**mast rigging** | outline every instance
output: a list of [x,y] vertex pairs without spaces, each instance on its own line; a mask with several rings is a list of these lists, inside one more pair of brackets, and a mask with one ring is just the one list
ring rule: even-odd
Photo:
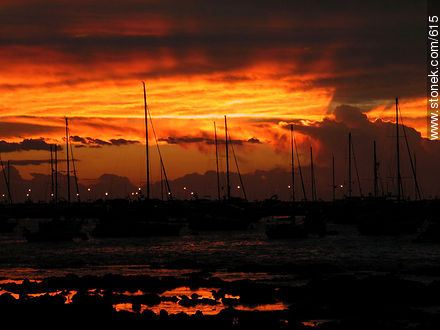
[[67,171],[67,199],[69,205],[70,203],[70,197],[71,199],[70,192],[70,171],[69,152],[69,143],[68,124],[68,119],[69,118],[65,117],[65,122],[66,128],[65,126],[66,136],[66,153]]
[[149,200],[150,198],[150,167],[149,154],[148,123],[148,117],[147,113],[149,112],[147,105],[146,95],[146,91],[145,82],[142,82],[143,86],[144,107],[145,128],[146,151],[146,170],[147,182],[146,195],[146,199]]
[[219,201],[221,199],[220,192],[220,183],[219,172],[219,168],[218,149],[218,144],[217,137],[216,124],[214,120],[214,130],[215,144],[216,162],[216,167],[217,185],[217,197]]

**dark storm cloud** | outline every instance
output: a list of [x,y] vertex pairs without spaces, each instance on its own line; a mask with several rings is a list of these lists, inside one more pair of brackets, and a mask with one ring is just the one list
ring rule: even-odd
[[112,145],[119,146],[123,145],[138,144],[139,142],[140,141],[130,140],[123,139],[119,138],[121,139],[111,139],[110,142]]
[[109,146],[113,145],[116,146],[120,146],[133,144],[137,144],[140,142],[133,140],[128,140],[120,138],[121,139],[111,139],[108,141],[88,137],[72,136],[71,135],[70,140],[76,143],[80,143],[81,144],[75,146],[78,147],[85,146],[96,147]]
[[[327,118],[308,126],[294,123],[293,128],[295,133],[300,133],[307,137],[298,148],[298,153],[307,159],[309,145],[317,145],[318,153],[314,153],[315,159],[320,167],[327,168],[325,176],[327,182],[329,182],[329,170],[333,154],[335,158],[337,176],[342,183],[347,183],[348,139],[348,134],[351,133],[353,146],[353,158],[357,159],[357,166],[364,191],[371,191],[373,172],[373,142],[376,141],[381,180],[393,192],[394,183],[393,178],[396,172],[396,128],[394,123],[382,121],[383,120],[370,121],[365,114],[365,111],[357,107],[346,105],[341,105],[332,110],[335,119]],[[423,138],[419,132],[409,126],[400,126],[399,134],[400,138],[400,155],[402,175],[405,179],[405,187],[408,194],[414,190],[407,190],[412,186],[413,174],[411,168],[410,154],[414,163],[414,154],[417,158],[417,165],[418,179],[426,196],[430,196],[438,190],[436,184],[440,179],[436,166],[440,163],[440,143]],[[285,129],[290,131],[290,125],[285,125]],[[353,164],[353,177],[355,168]]]
[[[182,74],[186,75],[223,72],[225,80],[240,80],[248,78],[235,75],[233,71],[245,67],[256,60],[280,63],[295,63],[295,70],[284,73],[287,80],[291,74],[313,74],[309,86],[334,88],[334,102],[374,104],[375,100],[383,100],[398,95],[409,97],[420,97],[424,92],[423,82],[425,53],[425,21],[426,5],[424,1],[334,1],[330,3],[276,0],[272,1],[207,1],[203,0],[131,1],[40,1],[11,1],[1,7],[0,28],[5,31],[0,40],[0,45],[33,47],[58,52],[60,56],[55,61],[86,65],[91,64],[99,66],[107,61],[120,60],[134,54],[148,58],[160,58],[164,48],[179,62],[170,68],[149,69],[133,75],[154,77]],[[43,52],[24,50],[13,54],[24,61],[31,59],[45,63],[50,60]],[[207,61],[196,65],[190,62],[192,51],[200,52]],[[150,33],[141,33],[142,28],[149,28]],[[124,30],[127,25],[134,25],[128,32]],[[11,84],[2,88],[13,88],[18,87]]]
[[257,139],[255,138],[251,138],[246,141],[249,143],[253,143],[258,144],[262,143]]
[[80,143],[87,144],[87,140],[84,138],[77,136],[70,136],[70,139],[71,141]]
[[49,151],[50,149],[50,145],[52,144],[47,143],[44,139],[40,138],[42,139],[25,139],[21,142],[7,142],[3,140],[0,141],[0,152],[8,152],[23,151],[38,150],[42,150]]
[[[202,143],[207,145],[211,145],[215,144],[215,140],[212,138],[206,137],[185,136],[175,137],[161,138],[157,140],[169,144],[179,145],[197,143]],[[230,142],[237,145],[243,145],[247,143],[252,144],[260,144],[259,139],[253,137],[247,140],[231,139]],[[220,144],[225,144],[225,140],[219,139],[217,143]]]

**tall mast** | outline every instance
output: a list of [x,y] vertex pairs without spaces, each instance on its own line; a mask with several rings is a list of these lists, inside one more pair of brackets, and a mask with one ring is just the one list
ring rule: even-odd
[[291,181],[292,197],[292,201],[294,204],[295,200],[295,190],[294,171],[294,159],[293,140],[293,125],[290,125],[291,137]]
[[415,177],[414,183],[415,195],[415,199],[416,201],[419,196],[419,191],[417,181],[417,165],[416,154],[414,151],[413,155],[414,163],[414,179]]
[[7,169],[8,185],[8,190],[10,202],[11,206],[13,202],[12,199],[11,187],[10,172],[10,160],[8,160],[7,163]]
[[303,195],[304,201],[307,201],[306,193],[305,188],[302,172],[299,155],[297,145],[295,136],[293,136],[295,148],[296,154],[297,156],[298,168],[300,176],[301,184]]
[[334,202],[335,200],[335,191],[336,187],[335,182],[335,168],[334,155],[332,152],[332,198]]
[[354,148],[354,146],[352,143],[352,150],[353,158],[356,174],[358,186],[360,196],[362,197],[363,196],[362,191],[361,184],[360,180],[359,173],[357,165],[356,156]]
[[396,96],[396,152],[397,160],[396,158],[397,164],[397,199],[400,200],[401,198],[401,189],[402,185],[401,181],[400,164],[400,153],[399,134],[399,128],[398,103],[398,99]]
[[[398,109],[399,115],[400,113],[401,123],[403,131],[409,159],[413,176],[416,193],[416,200],[418,197],[421,201],[422,198],[421,191],[418,183],[415,162],[415,152],[414,155],[414,162],[413,160],[410,149],[408,139],[406,132],[405,126],[403,122],[402,113],[401,115],[400,109]],[[403,185],[402,187],[402,195],[403,193]]]
[[150,171],[149,152],[148,131],[148,121],[147,108],[146,93],[146,89],[145,84],[146,83],[142,82],[143,86],[144,106],[145,127],[146,150],[146,168],[147,184],[146,199],[149,200],[150,198]]
[[58,199],[58,161],[57,150],[58,148],[56,144],[55,145],[54,159],[55,165],[55,171],[54,175],[55,183],[55,203],[57,203]]
[[220,184],[219,173],[219,169],[218,150],[218,145],[216,129],[216,124],[214,121],[215,144],[216,160],[216,167],[217,185],[217,196],[219,201],[221,199],[220,194]]
[[1,153],[0,156],[0,163],[3,173],[4,179],[8,194],[8,198],[11,205],[12,205],[12,199],[10,187],[10,163],[8,159],[7,164],[7,173],[3,162],[1,158]]
[[224,116],[225,122],[225,135],[226,153],[226,159],[227,177],[227,199],[230,200],[230,187],[229,168],[229,157],[228,138],[227,123],[227,119],[226,115]]
[[166,184],[166,187],[168,191],[167,195],[169,200],[171,200],[173,197],[172,193],[167,176],[162,155],[160,149],[158,142],[157,135],[156,135],[152,119],[151,112],[150,112],[147,107],[147,113],[149,117],[153,134],[155,140],[156,146],[158,152],[160,163],[162,169]]
[[50,148],[50,157],[51,179],[51,200],[55,199],[54,198],[54,172],[53,165],[54,167],[53,156],[53,146],[51,143]]
[[374,197],[377,198],[378,196],[378,171],[377,167],[378,167],[376,151],[376,142],[374,139],[373,143],[374,159]]
[[161,194],[161,198],[162,202],[164,200],[164,196],[163,194],[164,190],[163,187],[164,189],[163,174],[163,169],[161,166],[160,173],[160,178]]
[[233,145],[232,141],[229,135],[229,139],[231,143],[231,147],[235,163],[241,186],[241,190],[243,191],[244,199],[247,200],[247,197],[245,188],[240,171],[237,159]]
[[65,117],[66,131],[66,153],[67,171],[67,199],[69,205],[70,203],[70,173],[69,154],[69,143],[68,124],[68,119],[69,118]]
[[311,169],[311,183],[312,197],[312,201],[316,201],[316,195],[315,178],[314,173],[313,156],[312,147],[310,147],[310,153],[311,165],[310,163]]
[[349,177],[348,180],[348,193],[349,197],[352,197],[352,176],[351,169],[352,171],[351,159],[351,155],[352,153],[351,148],[352,144],[351,139],[351,132],[349,132],[348,139],[348,155],[349,159],[348,172]]
[[70,150],[71,152],[71,156],[73,168],[74,179],[76,190],[76,194],[78,203],[80,203],[80,199],[79,188],[77,175],[76,170],[75,162],[73,153],[73,149],[71,146]]

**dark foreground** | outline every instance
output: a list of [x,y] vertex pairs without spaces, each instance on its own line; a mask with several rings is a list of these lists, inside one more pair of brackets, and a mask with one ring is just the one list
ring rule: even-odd
[[[438,329],[440,322],[440,257],[439,202],[395,203],[391,201],[352,201],[334,205],[322,203],[291,207],[288,203],[244,203],[237,206],[224,206],[201,201],[168,203],[154,207],[142,204],[119,205],[115,202],[54,210],[50,205],[26,205],[4,208],[3,231],[0,235],[0,317],[4,324],[11,322],[16,326],[22,323],[59,328],[74,325],[83,328],[91,323],[101,326],[108,324],[124,327],[218,329]],[[270,238],[266,229],[287,215],[304,215],[326,220],[326,230],[305,235]],[[82,225],[87,238],[54,240],[72,232],[71,227],[59,226],[61,219],[70,217]],[[54,230],[42,230],[44,222],[53,225]],[[144,235],[146,229],[154,229],[154,235]],[[181,229],[178,234],[173,231],[176,226]],[[43,236],[53,231],[56,235]]]
[[[384,275],[342,275],[334,274],[316,277],[297,286],[261,284],[251,280],[225,281],[205,273],[191,273],[181,277],[156,277],[107,275],[100,277],[89,276],[79,277],[74,275],[48,278],[41,281],[27,281],[1,284],[0,309],[3,322],[10,321],[15,323],[28,322],[35,324],[78,323],[91,322],[95,323],[130,324],[152,328],[180,328],[185,325],[195,329],[308,329],[312,328],[321,329],[437,329],[440,322],[439,308],[440,280],[428,284],[402,279],[390,274]],[[193,314],[182,312],[168,313],[165,308],[159,310],[160,306],[174,305],[178,308],[199,310]],[[194,293],[189,296],[175,291],[175,295],[167,294],[179,288]],[[222,309],[216,314],[210,315],[217,307]]]

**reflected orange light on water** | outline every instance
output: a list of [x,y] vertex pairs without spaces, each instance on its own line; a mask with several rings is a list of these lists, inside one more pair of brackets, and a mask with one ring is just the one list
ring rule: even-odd
[[[177,301],[163,301],[159,304],[154,306],[148,306],[140,303],[140,308],[138,311],[142,312],[148,309],[158,315],[163,309],[169,314],[177,314],[182,312],[189,315],[192,315],[199,311],[206,315],[216,315],[229,306],[223,304],[222,300],[215,300],[213,293],[214,291],[220,290],[215,288],[206,288],[192,289],[188,287],[181,287],[163,292],[160,296],[169,298],[176,297]],[[234,306],[235,310],[248,311],[278,311],[285,310],[289,307],[281,302],[270,304],[264,304],[250,307],[241,305]],[[183,297],[190,297],[195,294],[197,295],[197,299],[207,299],[211,300],[212,304],[206,304],[201,301],[194,306],[184,306],[181,304]],[[113,305],[116,311],[125,311],[134,312],[135,309],[132,303],[122,303]],[[135,296],[145,294],[139,290],[133,293],[123,292],[129,296]],[[235,295],[225,294],[225,298],[232,299],[240,299],[240,297]]]

